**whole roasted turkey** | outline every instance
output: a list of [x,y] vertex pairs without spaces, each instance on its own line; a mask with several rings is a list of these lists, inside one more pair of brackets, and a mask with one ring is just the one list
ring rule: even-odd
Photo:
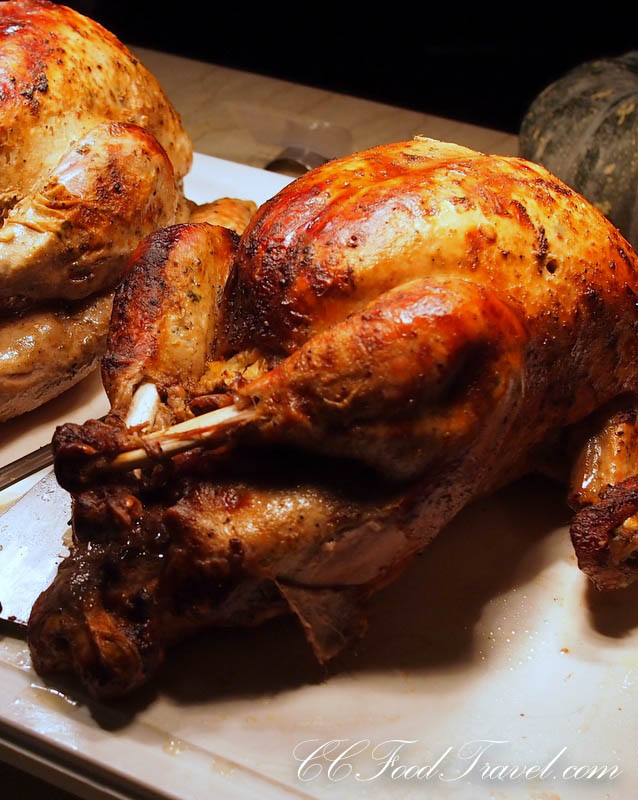
[[189,210],[183,198],[182,181],[191,164],[192,146],[177,114],[151,73],[111,34],[95,22],[70,9],[44,0],[8,0],[0,6],[0,421],[32,409],[79,381],[94,367],[105,346],[113,289],[138,242],[155,229],[188,219]]
[[634,515],[637,505],[634,391],[638,388],[638,258],[623,237],[595,208],[539,166],[514,158],[489,157],[460,146],[421,139],[383,146],[320,167],[288,186],[259,210],[240,239],[222,226],[181,224],[153,234],[141,244],[116,295],[102,377],[113,408],[106,421],[60,427],[54,439],[58,479],[73,493],[74,546],[52,586],[38,599],[30,619],[29,640],[34,663],[41,672],[74,671],[97,696],[116,696],[138,687],[155,672],[169,644],[204,626],[252,625],[281,612],[296,613],[319,660],[329,659],[364,628],[363,604],[370,593],[392,580],[467,502],[563,454],[572,460],[571,499],[581,510],[572,530],[582,566],[601,587],[626,584],[636,575]]

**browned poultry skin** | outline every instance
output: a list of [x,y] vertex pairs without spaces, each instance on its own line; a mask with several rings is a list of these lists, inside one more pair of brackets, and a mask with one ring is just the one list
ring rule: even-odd
[[141,243],[131,258],[127,279],[116,291],[107,352],[102,365],[103,380],[113,411],[125,414],[135,390],[145,381],[156,385],[164,399],[176,404],[191,385],[197,382],[204,372],[207,354],[212,352],[219,316],[218,307],[236,248],[237,236],[227,228],[201,223],[178,225],[163,229]]
[[[0,319],[0,422],[35,408],[78,382],[94,369],[106,348],[113,297],[111,290],[71,305],[48,305]],[[110,385],[108,363],[103,363],[104,381],[111,396],[113,409],[126,409],[136,384],[132,373],[137,370],[140,383],[148,373],[157,384],[162,382],[158,364],[149,364],[155,355],[165,360],[176,351],[164,341],[161,346],[169,348],[161,355],[159,342],[151,343],[151,332],[166,331],[167,318],[159,310],[165,308],[169,297],[175,296],[174,305],[179,308],[182,285],[177,279],[184,269],[171,273],[170,282],[164,283],[161,268],[157,279],[164,292],[158,308],[149,307],[146,287],[150,274],[142,283],[139,293],[135,292],[116,307],[118,321],[110,332],[113,338],[130,327],[130,332],[137,331],[135,338],[126,337],[121,352],[113,345],[110,352],[118,352],[119,358],[131,360],[128,371],[120,363],[118,388]],[[241,222],[246,219],[250,204],[232,199],[222,198],[204,208],[197,208],[198,217],[204,215],[213,224],[232,223],[241,230]],[[215,251],[215,234],[210,241],[202,240],[204,270],[208,279],[220,268],[220,262],[227,264],[217,278],[217,291],[220,295],[230,261],[230,251],[227,263],[218,255],[215,264],[209,264],[207,244]],[[166,395],[179,403],[185,392],[176,384],[173,366],[173,377],[167,382]],[[139,321],[146,316],[148,326],[143,337],[139,328]],[[193,380],[196,370],[188,376],[183,368],[180,376],[185,380]],[[208,295],[212,288],[205,280],[201,292]],[[192,266],[192,250],[184,254],[187,262]],[[221,249],[234,249],[234,245],[225,240]],[[157,426],[165,418],[158,411]],[[153,320],[148,319],[149,311],[153,311]],[[191,246],[186,236],[186,247]],[[201,362],[206,359],[202,351]],[[218,232],[217,238],[224,239]]]
[[601,409],[580,425],[574,426],[569,438],[576,444],[570,479],[569,504],[576,510],[597,503],[601,494],[611,485],[617,484],[638,473],[638,410],[636,397],[632,395],[622,395]]
[[[0,351],[0,389],[12,382],[22,385],[19,399],[0,398],[0,420],[34,407],[65,390],[93,368],[105,342],[106,324],[91,325],[96,316],[90,309],[82,325],[82,314],[92,306],[103,307],[97,295],[114,286],[139,240],[157,228],[189,218],[182,192],[182,181],[192,162],[192,145],[176,113],[156,80],[126,47],[100,25],[69,8],[43,0],[10,0],[0,3],[0,311],[7,340],[12,331],[22,351],[11,345]],[[56,335],[47,346],[40,333],[48,326],[54,331],[66,313],[89,340],[81,348]],[[36,322],[37,349],[23,333],[29,318]],[[9,371],[20,364],[20,374]]]
[[98,365],[100,356],[105,349],[112,304],[112,292],[105,292],[75,305],[72,309],[61,307],[45,307],[36,309],[10,319],[0,319],[0,422],[35,408],[81,380]]
[[497,296],[470,282],[417,279],[386,292],[371,304],[315,336],[261,378],[237,390],[238,400],[255,406],[259,436],[279,442],[288,442],[332,455],[357,458],[396,480],[419,477],[425,469],[474,445],[480,426],[502,426],[501,437],[521,412],[525,346],[528,336],[516,313]]
[[77,300],[116,285],[136,244],[157,228],[172,224],[175,219],[179,197],[172,166],[165,152],[154,137],[138,126],[120,123],[104,123],[97,126],[76,143],[49,175],[45,175],[29,194],[11,209],[0,232],[0,309],[26,306],[54,300]]
[[[295,565],[310,543],[319,549],[324,538],[348,525],[355,527],[378,513],[378,500],[388,491],[374,482],[366,496],[353,480],[353,474],[336,467],[331,480],[298,460],[269,458],[266,471],[260,458],[249,458],[224,465],[206,464],[206,477],[178,473],[140,502],[138,485],[110,485],[77,495],[74,504],[74,548],[51,588],[39,598],[32,612],[29,633],[35,668],[44,673],[74,671],[96,696],[118,696],[147,681],[162,660],[167,646],[196,629],[213,625],[251,625],[289,609],[279,590],[290,582],[290,593],[295,591]],[[346,643],[348,631],[342,619],[334,619],[330,636],[318,634],[318,655],[332,654]],[[359,608],[348,602],[349,613],[359,619]],[[320,587],[315,593],[320,600],[325,594]]]
[[0,163],[0,208],[6,208],[25,195],[34,184],[49,172],[70,146],[98,124],[106,121],[129,122],[143,127],[159,141],[173,165],[178,181],[189,171],[192,158],[192,145],[181,124],[179,117],[167,99],[156,80],[118,39],[97,23],[67,7],[43,0],[9,0],[0,4],[0,145],[2,152]]
[[[519,420],[534,419],[534,425],[518,424],[511,413],[507,452],[503,454],[497,483],[553,431],[582,419],[636,383],[636,256],[629,245],[598,211],[541,167],[514,158],[487,157],[458,146],[417,139],[412,142],[386,146],[328,164],[288,186],[260,210],[242,238],[236,266],[227,291],[226,349],[257,346],[267,354],[292,353],[289,368],[285,362],[255,385],[255,397],[277,393],[283,370],[284,392],[299,394],[294,374],[303,353],[342,353],[344,329],[354,332],[350,344],[360,356],[368,348],[371,362],[364,395],[380,394],[394,379],[385,374],[383,358],[373,358],[375,344],[358,340],[357,316],[338,326],[348,313],[356,313],[372,300],[382,306],[390,289],[420,276],[445,299],[447,314],[432,305],[432,327],[462,331],[471,325],[481,303],[455,306],[453,295],[463,287],[479,292],[487,303],[501,304],[503,321],[515,317],[525,333],[523,339],[493,332],[491,341],[514,356],[509,371],[493,364],[482,370],[476,353],[456,382],[456,405],[445,398],[440,430],[448,437],[458,419],[466,423],[474,402],[494,393],[489,384],[504,387],[511,376],[525,390],[516,394]],[[320,390],[331,373],[324,354],[320,380],[316,379],[300,416],[300,400],[271,409],[267,430],[278,424],[288,439],[325,441],[327,416]],[[387,444],[396,445],[395,433],[410,442],[414,431],[391,425],[383,414]],[[453,377],[455,361],[452,353],[439,359],[440,381]],[[240,397],[252,397],[252,385],[239,389]],[[352,419],[356,397],[347,403],[348,420]],[[473,415],[477,424],[486,422],[483,410]],[[428,424],[433,410],[426,407],[421,418]],[[340,433],[338,422],[329,435]]]
[[634,261],[622,236],[589,204],[542,168],[517,158],[487,157],[463,147],[418,138],[410,142],[388,145],[327,164],[292,183],[259,210],[242,239],[234,282],[229,287],[228,347],[254,347],[258,342],[269,349],[291,351],[312,335],[402,283],[420,277],[468,280],[494,290],[518,305],[527,319],[556,314],[555,328],[568,321],[588,291],[593,298],[622,284],[634,285]]
[[[243,236],[221,309],[224,335],[210,358],[228,358],[226,374],[212,363],[194,393],[216,389],[255,409],[250,422],[237,431],[233,449],[216,452],[194,450],[147,471],[143,478],[107,476],[80,492],[78,464],[84,456],[109,455],[128,445],[119,419],[60,429],[56,437],[56,468],[63,483],[75,491],[76,550],[55,585],[36,603],[30,624],[30,646],[39,669],[75,669],[97,694],[116,694],[140,684],[157,666],[168,643],[199,625],[242,623],[288,608],[298,615],[319,658],[329,658],[361,627],[360,600],[395,576],[469,500],[531,468],[539,447],[616,397],[636,389],[638,257],[602,215],[540,167],[515,159],[488,157],[457,146],[419,140],[385,146],[321,167],[288,187],[262,208]],[[126,581],[129,567],[148,599],[141,621],[131,622],[139,606]],[[89,559],[99,580],[89,595],[76,580]],[[109,537],[142,541],[112,559]],[[107,596],[106,573],[123,589],[119,599]],[[113,658],[99,644],[105,638],[119,643]],[[163,558],[154,560],[139,554],[160,546]],[[105,613],[92,620],[85,611],[98,603]],[[90,557],[84,539],[103,542]],[[151,544],[159,521],[166,538]],[[245,380],[253,358],[257,377]],[[65,656],[54,644],[64,640]]]
[[211,202],[195,206],[190,215],[189,222],[194,223],[207,222],[212,225],[218,225],[232,230],[239,235],[242,234],[257,210],[257,205],[253,201],[224,197]]
[[581,568],[600,590],[625,587],[638,579],[638,458],[638,403],[635,395],[622,395],[571,432],[571,439],[576,442],[575,455],[570,480],[569,504],[578,512],[572,521],[571,535]]

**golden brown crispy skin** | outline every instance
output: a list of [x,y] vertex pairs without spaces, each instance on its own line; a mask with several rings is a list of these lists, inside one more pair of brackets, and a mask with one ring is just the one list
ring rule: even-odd
[[[115,284],[137,242],[157,227],[174,223],[184,204],[181,186],[192,160],[192,146],[177,114],[154,78],[113,35],[95,22],[66,7],[44,0],[9,0],[0,4],[0,304],[4,342],[1,346],[0,419],[17,415],[59,394],[89,372],[105,344],[104,290]],[[59,326],[66,318],[80,340],[71,340]],[[19,386],[21,391],[12,400],[7,394]],[[30,337],[26,328],[31,320],[35,326]],[[43,336],[49,331],[51,348]]]
[[[145,381],[157,386],[163,398],[180,419],[187,415],[183,400],[202,377],[209,359],[214,355],[220,335],[223,292],[237,247],[237,234],[242,233],[256,209],[255,203],[231,198],[221,198],[215,202],[194,207],[188,224],[176,225],[159,231],[142,242],[131,258],[127,279],[116,292],[108,350],[102,362],[102,377],[113,410],[125,414],[135,390]],[[164,414],[160,414],[158,421],[170,419]]]
[[10,0],[0,4],[0,162],[0,208],[6,209],[29,192],[33,186],[51,171],[64,153],[96,125],[109,121],[131,123],[143,127],[160,142],[174,167],[177,180],[181,180],[189,170],[192,158],[192,146],[177,114],[154,77],[117,38],[97,23],[69,8],[42,0]]
[[[240,405],[255,408],[252,420],[223,451],[193,450],[160,464],[139,478],[110,476],[78,492],[77,467],[82,454],[110,456],[123,443],[116,416],[102,425],[64,426],[55,437],[56,470],[75,496],[76,549],[55,584],[36,604],[30,625],[30,646],[40,668],[77,670],[97,694],[115,694],[139,684],[151,674],[171,641],[202,625],[252,622],[287,607],[298,615],[319,658],[328,658],[360,627],[360,600],[395,576],[468,501],[532,468],[538,448],[619,396],[638,390],[638,255],[598,211],[540,167],[515,159],[484,156],[461,147],[419,139],[375,149],[323,166],[290,185],[259,211],[242,237],[220,310],[223,332],[199,386],[185,386],[187,395],[210,391],[216,376]],[[168,356],[163,379],[183,385],[179,360]],[[101,646],[103,633],[120,644],[114,657]],[[98,604],[107,616],[87,620],[85,609]],[[140,537],[129,551],[113,543]],[[64,641],[63,655],[52,647]]]
[[61,299],[76,300],[115,285],[138,242],[157,228],[172,224],[175,218],[179,194],[171,164],[164,151],[153,136],[138,126],[120,123],[104,123],[97,126],[76,143],[49,175],[45,175],[9,213],[0,232],[0,305],[7,307]]
[[310,337],[399,284],[419,277],[470,280],[517,303],[525,317],[542,319],[552,312],[560,316],[553,324],[557,331],[572,319],[578,304],[602,302],[605,293],[626,285],[634,287],[635,260],[623,237],[592,207],[543,168],[520,159],[483,155],[457,145],[441,143],[419,137],[413,141],[383,146],[331,162],[293,182],[260,209],[243,236],[233,283],[229,287],[228,299],[234,314],[229,316],[228,348],[262,347],[290,352]]
[[142,242],[132,256],[127,279],[116,289],[107,353],[102,362],[103,381],[113,410],[124,415],[138,386],[145,381],[156,384],[164,400],[174,390],[171,401],[175,403],[202,375],[216,339],[220,300],[237,244],[237,236],[229,229],[204,223],[177,225],[158,231]]
[[254,407],[260,419],[259,436],[338,456],[358,458],[397,481],[420,476],[425,469],[473,446],[480,426],[490,425],[500,440],[521,412],[527,333],[515,311],[498,296],[469,281],[432,281],[417,279],[386,292],[362,310],[312,337],[285,360],[258,379],[236,390],[240,404]]
[[578,510],[597,502],[609,485],[617,484],[638,473],[638,399],[632,395],[622,395],[602,408],[570,432],[573,450],[569,502],[572,508]]
[[[184,212],[182,181],[192,162],[192,146],[176,112],[154,78],[116,38],[97,23],[64,6],[42,0],[10,0],[0,4],[0,305],[5,342],[12,337],[24,347],[23,353],[8,343],[0,353],[4,369],[2,389],[20,383],[20,397],[2,402],[2,417],[12,416],[49,399],[74,383],[93,366],[105,339],[104,319],[99,325],[80,323],[87,308],[105,306],[96,295],[116,283],[134,247],[152,230],[175,222]],[[50,339],[67,349],[48,348],[42,338],[43,329],[55,331],[66,314],[78,334],[85,333],[82,347],[55,332]],[[25,332],[25,324],[33,318],[35,346]],[[42,312],[28,310],[42,305]]]
[[[606,312],[603,295],[626,284],[628,293],[633,291],[635,261],[627,244],[596,210],[541,167],[513,158],[488,157],[456,145],[420,139],[381,147],[327,164],[292,183],[259,210],[242,239],[239,256],[227,289],[225,354],[257,347],[266,355],[290,353],[313,334],[324,330],[396,286],[416,277],[441,280],[462,279],[494,291],[534,322],[539,337],[547,335],[558,353],[565,352],[561,331],[570,330],[580,336],[581,305]],[[602,354],[613,345],[613,333],[605,330],[601,313],[595,321]],[[586,389],[583,405],[596,406],[591,401],[592,389]],[[631,297],[615,299],[629,309]],[[573,418],[583,415],[576,405]],[[571,391],[569,381],[560,391]]]
[[257,210],[257,205],[252,201],[224,197],[208,203],[195,206],[190,215],[190,223],[206,222],[212,225],[217,225],[228,228],[241,235]]
[[[635,387],[638,349],[635,336],[636,254],[614,227],[594,208],[541,167],[514,158],[488,157],[459,146],[422,139],[380,147],[321,167],[289,185],[260,209],[242,238],[238,257],[227,291],[225,353],[256,346],[265,354],[300,354],[299,347],[332,349],[331,341],[349,312],[366,317],[365,305],[407,282],[423,277],[432,293],[437,284],[444,303],[423,302],[433,330],[463,332],[475,311],[450,299],[465,286],[472,287],[490,302],[504,305],[503,320],[515,315],[525,332],[521,362],[511,361],[509,372],[493,365],[482,371],[479,353],[470,359],[454,386],[478,386],[456,418],[463,421],[472,413],[472,403],[512,381],[523,387],[517,398],[519,418],[535,420],[509,433],[507,453],[502,455],[501,471],[505,476],[554,430],[582,419],[617,395]],[[389,384],[382,359],[373,359],[369,387]],[[442,353],[438,363],[443,375],[454,375],[453,350]],[[304,420],[310,418],[319,431],[324,419],[308,397]],[[294,417],[287,427],[295,424],[297,403],[291,412],[283,405],[278,414]],[[442,434],[456,423],[447,415]],[[513,348],[504,330],[501,347]],[[433,409],[425,405],[423,419],[431,419]],[[363,352],[373,344],[354,342]],[[453,405],[446,401],[443,412],[450,412]],[[476,426],[485,419],[476,413]],[[240,393],[250,395],[250,385]]]

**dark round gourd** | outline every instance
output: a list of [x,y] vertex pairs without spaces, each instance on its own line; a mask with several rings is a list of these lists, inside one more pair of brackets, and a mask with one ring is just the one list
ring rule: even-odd
[[594,204],[614,223],[634,246],[638,248],[638,50],[619,57],[592,61],[579,66],[549,86],[535,99],[523,120],[520,132],[520,155],[543,165]]

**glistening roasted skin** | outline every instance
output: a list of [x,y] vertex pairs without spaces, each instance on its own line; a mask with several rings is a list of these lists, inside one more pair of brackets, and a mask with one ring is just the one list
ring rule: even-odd
[[521,316],[550,326],[549,313],[559,317],[552,322],[558,333],[588,296],[590,304],[623,286],[634,288],[635,259],[625,240],[586,201],[539,166],[515,158],[487,157],[460,146],[418,138],[410,142],[388,145],[326,164],[292,183],[261,208],[243,236],[233,280],[229,285],[228,343],[231,349],[260,346],[276,352],[290,352],[314,334],[362,307],[386,291],[414,278],[466,279],[490,289],[520,305]]
[[[206,357],[213,359],[198,386],[186,386],[184,411],[206,401],[233,402],[254,412],[219,450],[195,449],[148,468],[140,478],[106,473],[84,486],[82,464],[96,457],[109,458],[134,440],[115,414],[105,422],[63,427],[55,434],[56,466],[60,480],[73,491],[76,547],[57,580],[35,605],[28,634],[35,664],[44,671],[74,670],[97,695],[115,695],[136,687],[154,672],[170,642],[203,625],[251,623],[287,608],[298,616],[319,659],[329,658],[362,628],[361,600],[392,578],[470,500],[534,468],[543,447],[617,397],[637,390],[638,256],[598,211],[543,169],[521,160],[486,156],[461,147],[422,139],[384,146],[321,167],[287,187],[260,210],[243,235],[218,313],[221,334]],[[181,386],[179,362],[172,373]]]
[[[0,420],[25,412],[65,390],[95,366],[97,356],[104,350],[106,321],[97,324],[95,311],[105,305],[100,299],[118,280],[131,253],[141,238],[157,228],[187,219],[189,211],[182,195],[182,181],[192,162],[192,146],[177,114],[156,80],[122,44],[100,25],[73,10],[46,0],[10,0],[0,3],[0,312],[5,342],[16,339],[0,351]],[[40,335],[47,327],[55,331],[66,314],[79,334],[84,333],[83,347],[69,344],[68,337],[53,335],[49,347]],[[21,385],[20,397],[8,397],[10,385]],[[34,322],[33,343],[24,331],[30,320]]]
[[257,206],[253,201],[224,197],[211,202],[196,206],[190,215],[189,221],[192,223],[207,222],[212,225],[216,225],[228,228],[240,236],[257,210]]
[[119,123],[105,123],[97,126],[76,143],[49,175],[45,176],[9,213],[0,232],[0,303],[7,307],[57,300],[77,300],[112,286],[117,282],[138,242],[156,229],[173,223],[176,217],[179,195],[171,163],[156,139],[139,126]]
[[109,336],[109,347],[102,366],[103,381],[113,410],[125,413],[138,386],[145,381],[155,384],[169,404],[177,403],[191,384],[196,384],[205,370],[207,354],[211,352],[217,336],[216,325],[219,318],[218,308],[237,245],[237,235],[229,229],[204,223],[172,226],[143,241],[132,256],[127,279],[117,288]]
[[[498,369],[501,389],[510,377],[518,387],[519,419],[534,419],[508,435],[496,483],[527,467],[528,454],[562,428],[584,418],[636,384],[636,308],[638,285],[636,254],[615,228],[593,207],[541,167],[519,159],[485,156],[455,145],[417,139],[411,142],[385,146],[328,164],[294,182],[261,208],[244,234],[227,291],[225,353],[252,346],[272,362],[291,355],[257,383],[237,389],[238,401],[266,399],[283,391],[296,402],[272,404],[263,430],[291,441],[296,435],[305,446],[326,441],[326,419],[349,419],[346,439],[354,446],[359,431],[352,424],[353,414],[367,414],[368,398],[358,412],[349,391],[342,418],[333,398],[321,387],[331,381],[330,392],[344,376],[343,366],[331,371],[330,361],[344,355],[342,331],[372,328],[368,308],[391,304],[392,292],[421,277],[431,293],[438,284],[438,301],[430,297],[432,324],[441,335],[456,328],[459,337],[486,301],[502,305],[502,335],[490,338],[511,355],[509,369]],[[395,378],[384,374],[384,359],[374,357],[375,337],[352,338],[350,364],[368,357],[373,371],[359,388],[380,398]],[[446,396],[439,431],[449,434],[473,416],[472,403],[465,403],[461,413]],[[301,375],[296,371],[305,352],[322,361],[318,376],[300,400]],[[406,423],[393,427],[383,415],[387,447],[409,450]],[[492,395],[489,371],[478,377],[474,399]],[[473,353],[461,375],[470,387],[472,368],[481,373],[481,358]],[[464,304],[451,298],[466,286],[484,299]],[[450,348],[439,380],[452,377],[454,359]],[[510,336],[504,321],[516,318],[525,334]],[[436,410],[429,407],[421,418],[429,425]],[[340,434],[338,420],[329,435]]]
[[43,0],[9,0],[0,4],[0,146],[2,152],[0,163],[0,208],[7,209],[29,193],[32,187],[52,170],[66,151],[98,124],[111,121],[135,124],[144,128],[159,141],[173,166],[178,182],[188,173],[192,159],[192,145],[181,124],[179,117],[154,77],[114,35],[92,20],[67,7]]
[[[109,290],[72,304],[47,305],[0,318],[0,422],[31,410],[74,385],[95,368],[106,347],[113,302],[113,291]],[[129,293],[116,306],[117,316],[110,331],[113,341],[135,323],[147,325],[144,336],[127,337],[120,350],[112,347],[111,352],[118,352],[118,371],[112,387],[109,378],[109,360],[103,361],[103,376],[114,410],[125,412],[136,385],[132,375],[137,371],[140,383],[148,375],[161,384],[161,363],[179,348],[179,340],[161,341],[159,333],[167,334],[171,317],[165,313],[167,304],[172,303],[174,312],[187,312],[194,299],[177,279],[181,274],[191,288],[195,276],[184,273],[183,265],[165,282],[163,272],[164,263],[153,276],[146,268],[139,289],[139,307],[135,305],[136,289],[131,297],[137,274],[135,266],[138,256],[134,253],[129,264],[131,276],[122,291]],[[217,294],[220,296],[236,243],[233,232],[211,228],[212,235],[200,238],[197,244],[206,257],[201,264],[208,278],[217,270],[218,277]],[[173,361],[172,378],[166,382],[166,398],[177,404],[183,402],[184,392],[175,381],[175,365]],[[188,342],[193,324],[201,331],[205,315],[191,322],[187,319],[182,320],[183,341]],[[222,197],[216,207],[224,210],[223,220],[228,221],[238,202]],[[148,283],[152,278],[163,300],[153,307],[148,291]],[[193,365],[189,359],[182,359],[181,377],[185,380]],[[206,356],[190,346],[186,350],[200,359],[203,367]],[[215,222],[220,218],[209,208],[205,215]],[[213,284],[203,283],[201,293],[209,292]],[[189,225],[174,226],[176,231],[189,231]],[[123,359],[128,359],[129,371],[124,370]],[[210,263],[211,252],[216,253],[216,262]],[[212,324],[214,320],[211,307],[209,316]],[[246,206],[241,200],[240,214]],[[158,424],[163,417],[158,412]],[[166,242],[163,232],[159,237]]]
[[598,412],[583,424],[584,430],[575,429],[577,445],[570,480],[570,505],[578,512],[572,521],[571,535],[581,568],[600,590],[626,587],[638,578],[638,398],[633,393],[619,397]]

